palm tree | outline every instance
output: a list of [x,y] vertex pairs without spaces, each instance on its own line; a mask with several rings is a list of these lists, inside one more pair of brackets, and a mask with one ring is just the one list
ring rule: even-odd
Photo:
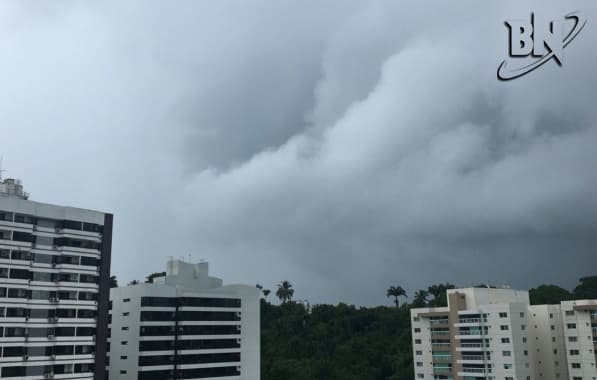
[[405,290],[400,286],[391,286],[391,287],[387,289],[387,297],[394,297],[394,302],[397,309],[399,306],[399,302],[398,297],[403,296],[407,298],[407,295]]
[[415,292],[413,302],[413,306],[418,307],[422,307],[426,305],[428,301],[429,293],[428,291],[424,290],[420,290]]
[[291,300],[294,293],[294,289],[292,289],[292,285],[287,281],[285,280],[278,284],[278,288],[276,292],[276,296],[284,303]]
[[263,289],[262,291],[264,296],[264,299],[267,300],[267,296],[271,293],[271,290],[267,289]]
[[446,283],[444,284],[439,284],[433,285],[428,287],[428,293],[433,294],[433,299],[430,305],[436,307],[443,306],[447,306],[447,293],[446,295],[448,289],[453,289],[455,288],[454,284]]

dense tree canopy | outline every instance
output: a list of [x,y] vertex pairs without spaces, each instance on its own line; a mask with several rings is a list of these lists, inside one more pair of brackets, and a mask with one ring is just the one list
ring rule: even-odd
[[556,285],[541,285],[536,288],[533,288],[529,290],[530,303],[534,305],[547,304],[557,304],[564,300],[568,300],[572,299],[572,294],[567,290]]

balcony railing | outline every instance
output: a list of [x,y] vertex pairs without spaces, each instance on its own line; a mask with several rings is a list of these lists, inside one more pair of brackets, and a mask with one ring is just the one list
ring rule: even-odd
[[431,331],[431,335],[449,335],[449,331]]
[[462,335],[482,335],[484,334],[483,330],[462,330],[457,334]]
[[444,325],[448,324],[448,319],[439,319],[435,320],[430,320],[430,325]]
[[481,343],[461,343],[460,346],[462,348],[478,348],[483,347],[483,344]]
[[462,355],[461,359],[464,360],[490,360],[489,356],[485,357],[482,355]]
[[484,322],[482,323],[487,323],[487,321],[486,319],[474,318],[460,318],[458,322],[459,323],[479,323]]
[[432,347],[451,347],[451,344],[449,343],[432,343]]
[[491,373],[492,370],[490,369],[478,368],[464,368],[463,367],[462,372],[467,373]]

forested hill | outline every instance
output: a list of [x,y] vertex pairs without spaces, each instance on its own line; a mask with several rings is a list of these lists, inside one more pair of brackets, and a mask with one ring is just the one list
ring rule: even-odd
[[[413,375],[410,324],[410,307],[445,306],[445,290],[454,286],[450,284],[433,285],[426,290],[419,290],[410,297],[411,302],[401,305],[398,301],[405,298],[406,292],[400,286],[388,288],[387,295],[396,305],[367,308],[343,304],[333,305],[316,305],[310,308],[292,301],[293,289],[289,282],[283,282],[275,294],[284,302],[278,306],[261,300],[261,380],[413,380]],[[531,304],[558,303],[562,300],[579,299],[597,299],[597,276],[582,278],[572,292],[555,285],[542,285],[530,290]],[[264,294],[269,295],[270,291],[264,288]]]

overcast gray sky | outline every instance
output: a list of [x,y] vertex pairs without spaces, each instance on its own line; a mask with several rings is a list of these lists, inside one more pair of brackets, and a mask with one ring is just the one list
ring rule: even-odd
[[[129,1],[90,2],[0,1],[0,148],[7,176],[22,178],[33,200],[109,211],[115,215],[112,269],[122,283],[163,269],[169,256],[209,260],[213,274],[230,283],[258,283],[273,289],[280,280],[292,281],[296,297],[313,303],[341,301],[367,305],[386,303],[385,288],[399,284],[411,292],[436,282],[509,284],[521,288],[549,282],[571,287],[579,277],[597,273],[597,50],[597,5],[593,2],[472,2],[327,1]],[[552,61],[526,76],[506,83],[496,80],[497,65],[507,56],[508,35],[504,19],[527,19],[532,11],[546,18],[558,18],[577,9],[589,18],[585,30],[565,49],[561,68]]]

